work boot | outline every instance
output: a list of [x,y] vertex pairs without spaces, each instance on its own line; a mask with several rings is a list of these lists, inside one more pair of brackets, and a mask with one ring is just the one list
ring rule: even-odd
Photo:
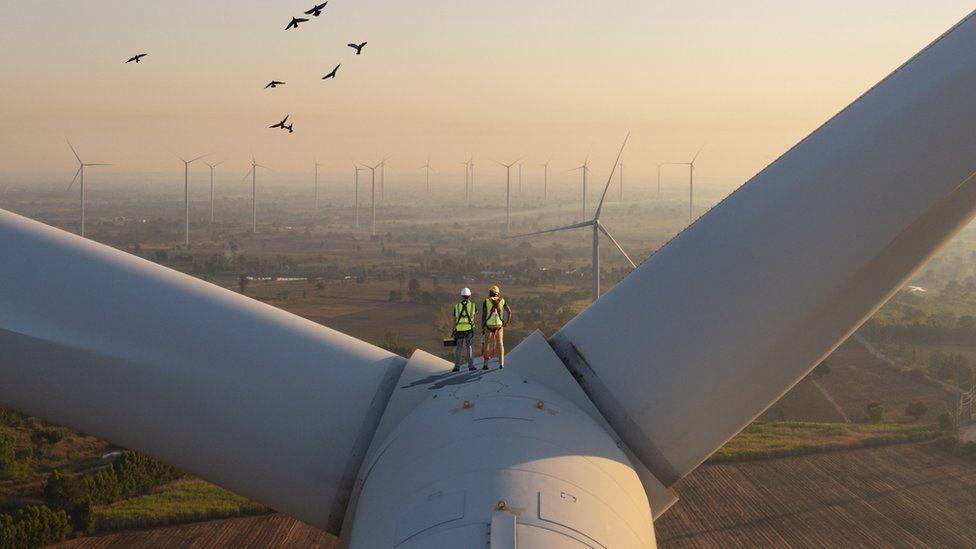
[[452,371],[453,372],[459,372],[460,370],[459,366],[455,366]]
[[504,364],[500,364],[499,367],[499,369],[504,369]]
[[478,369],[472,365],[473,366],[469,366],[468,370],[471,371],[475,371]]
[[482,370],[489,370],[489,367],[487,363],[485,365],[484,363]]

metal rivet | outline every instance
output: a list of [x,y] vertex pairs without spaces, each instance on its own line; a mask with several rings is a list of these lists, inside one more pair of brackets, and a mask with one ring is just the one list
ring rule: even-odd
[[473,407],[473,404],[469,401],[465,401],[462,406],[464,409],[468,409]]
[[504,500],[500,500],[496,506],[496,510],[500,511],[504,511],[509,509],[508,505],[506,501]]
[[538,401],[535,405],[535,407],[541,410],[542,408],[543,410],[545,406],[543,401]]

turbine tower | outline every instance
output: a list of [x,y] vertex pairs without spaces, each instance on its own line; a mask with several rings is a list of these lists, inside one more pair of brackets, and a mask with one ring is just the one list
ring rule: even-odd
[[507,164],[496,161],[495,162],[506,169],[506,225],[505,234],[506,236],[510,233],[511,219],[511,168],[523,159],[519,158],[511,163]]
[[110,164],[100,163],[84,163],[71,143],[66,140],[69,147],[78,161],[79,167],[70,183],[68,187],[69,191],[74,182],[80,178],[80,236],[85,237],[86,207],[85,180],[85,167],[110,166]]
[[518,180],[518,196],[521,197],[523,189],[522,178],[522,169],[523,165],[521,161],[517,164],[518,168],[517,176]]
[[[386,159],[385,159],[374,166],[367,166],[363,169],[369,169],[371,173],[371,236],[375,236],[376,232],[376,170],[381,168],[381,178],[382,176],[382,167]],[[382,192],[382,184],[381,186],[381,194]]]
[[322,165],[315,158],[314,163],[314,207],[317,212],[319,209],[319,188],[318,190],[319,169]]
[[513,238],[525,237],[571,230],[588,227],[592,227],[592,299],[595,303],[601,295],[600,278],[601,261],[600,252],[600,233],[604,234],[608,239],[623,255],[633,268],[638,268],[634,262],[601,221],[602,209],[614,176],[614,172],[619,165],[619,159],[629,139],[628,133],[621,147],[607,182],[593,218],[589,220],[563,227],[530,233]]
[[214,195],[214,177],[215,169],[219,166],[225,162],[223,161],[214,164],[206,163],[209,168],[210,172],[210,185],[209,189],[210,199],[210,223],[213,224],[215,220],[214,207],[215,200]]
[[380,201],[385,203],[385,170],[389,156],[387,156],[378,164],[380,171]]
[[588,178],[588,174],[591,173],[589,166],[589,159],[588,155],[583,164],[568,171],[574,171],[578,170],[581,171],[582,177],[582,204],[581,219],[587,219],[586,207]]
[[430,174],[432,169],[430,163],[430,156],[428,156],[425,164],[418,169],[425,169],[426,183],[426,191],[429,195],[430,191]]
[[189,211],[188,188],[188,169],[189,165],[209,155],[202,155],[190,160],[187,160],[175,154],[184,164],[184,195],[185,217],[185,246],[189,248]]
[[252,154],[251,168],[248,173],[244,176],[243,180],[246,180],[249,175],[252,180],[252,234],[257,234],[256,213],[256,176],[258,168],[274,171],[269,168],[257,163],[253,155]]
[[359,198],[360,180],[360,171],[364,171],[366,169],[354,163],[355,173],[355,189],[354,193],[355,209],[355,228],[360,228],[360,202]]
[[660,163],[656,165],[657,169],[657,198],[659,202],[661,198],[661,170],[663,165],[665,165]]
[[465,201],[466,205],[470,205],[470,180],[472,168],[470,160],[462,162],[465,167],[465,178],[464,182],[465,186]]
[[693,221],[693,197],[694,183],[695,163],[704,146],[703,145],[694,156],[690,162],[671,163],[674,165],[688,166],[689,170],[689,226]]
[[551,157],[548,161],[541,166],[544,167],[544,174],[543,199],[544,203],[547,203],[548,199],[549,174],[549,170],[551,159]]

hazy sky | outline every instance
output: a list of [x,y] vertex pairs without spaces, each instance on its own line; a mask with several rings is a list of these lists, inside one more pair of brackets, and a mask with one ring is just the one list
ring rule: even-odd
[[[972,10],[972,5],[961,0],[675,1],[623,0],[364,1],[331,0],[325,14],[296,31],[282,31],[289,18],[312,6],[314,0],[168,0],[161,2],[122,0],[12,0],[0,8],[0,65],[3,69],[0,172],[74,171],[74,162],[63,141],[69,136],[88,159],[113,163],[125,171],[173,169],[171,150],[184,155],[212,153],[242,166],[253,150],[261,161],[285,172],[307,171],[314,155],[337,171],[390,154],[399,170],[414,170],[429,153],[442,174],[461,170],[459,162],[473,151],[484,175],[489,160],[529,155],[528,164],[540,164],[550,156],[561,169],[580,163],[590,150],[595,161],[606,165],[627,129],[634,133],[626,160],[630,173],[650,175],[655,163],[682,159],[707,142],[699,167],[702,181],[742,182]],[[296,124],[293,135],[265,129],[287,113]],[[143,65],[122,65],[128,55],[150,52]],[[341,61],[339,79],[322,83],[320,77]],[[346,42],[370,41],[360,58]],[[288,82],[284,89],[262,90],[271,78]]]

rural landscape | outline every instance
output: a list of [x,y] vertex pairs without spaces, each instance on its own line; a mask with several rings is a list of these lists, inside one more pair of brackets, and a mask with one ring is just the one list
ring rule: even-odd
[[[908,534],[922,546],[960,545],[976,532],[965,516],[976,508],[976,428],[972,427],[972,406],[961,406],[976,374],[976,234],[968,229],[870,320],[793,389],[676,488],[680,501],[656,523],[663,547],[725,547],[736,543],[842,545],[842,541],[894,546]],[[390,173],[386,201],[378,206],[376,235],[367,227],[355,228],[354,179],[336,174],[324,179],[321,209],[310,208],[311,186],[282,182],[265,191],[257,234],[248,227],[248,195],[229,177],[218,181],[216,220],[210,223],[205,187],[192,198],[191,246],[182,245],[178,203],[157,191],[124,191],[117,183],[92,194],[88,237],[283,309],[409,357],[416,348],[454,357],[440,342],[451,331],[450,311],[460,287],[469,286],[482,296],[489,284],[500,284],[515,313],[508,343],[511,349],[537,328],[548,336],[589,304],[590,242],[578,233],[505,238],[504,214],[491,209],[504,188],[498,174],[485,178],[484,188],[437,223],[426,218],[425,189],[416,174]],[[279,545],[332,547],[334,538],[146,456],[12,410],[3,410],[0,420],[1,546],[34,546],[62,540],[70,547],[117,547],[147,544],[208,546]],[[636,183],[622,196],[614,180],[604,213],[622,246],[640,263],[683,228],[686,207],[681,172],[666,174],[660,198],[654,180]],[[577,183],[566,176],[552,186],[562,198],[544,200],[537,172],[513,212],[512,235],[580,221]],[[75,204],[57,185],[7,186],[3,208],[77,232]],[[622,254],[604,251],[603,280],[607,288],[631,271]],[[462,174],[438,184],[464,187]],[[721,197],[714,192],[703,211]]]

